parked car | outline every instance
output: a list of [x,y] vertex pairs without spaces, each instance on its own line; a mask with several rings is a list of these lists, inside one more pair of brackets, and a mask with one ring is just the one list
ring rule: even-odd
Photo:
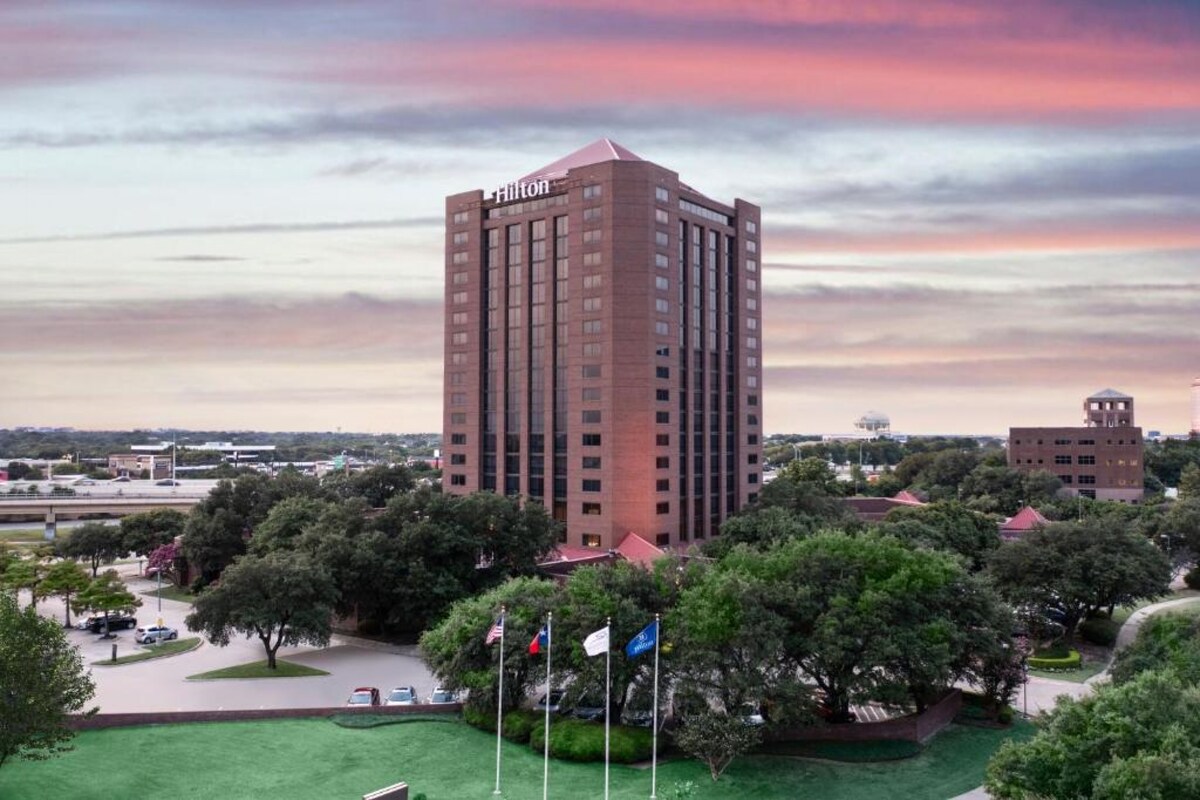
[[173,628],[165,626],[149,626],[145,627],[139,627],[135,629],[134,640],[140,644],[147,644],[160,641],[173,640],[178,638],[178,631]]
[[404,686],[394,688],[387,697],[384,704],[388,706],[407,705],[414,705],[418,704],[418,697],[415,689],[411,686]]
[[155,482],[155,486],[177,486],[181,485],[179,481],[171,479],[163,479]]
[[740,707],[740,717],[744,725],[755,727],[762,726],[766,723],[760,707],[756,703],[746,702]]
[[[621,718],[621,724],[628,726],[650,728],[654,723],[654,715],[652,709],[634,709],[627,706],[622,713]],[[660,723],[662,720],[661,713],[659,717]]]
[[431,705],[444,704],[450,704],[460,702],[458,694],[454,691],[440,687],[436,687],[426,702]]
[[576,718],[588,721],[602,722],[606,715],[603,697],[598,698],[584,695],[575,702],[570,704],[569,714]]
[[[125,629],[131,629],[137,627],[137,619],[130,615],[118,613],[108,615],[107,624],[109,631]],[[88,618],[85,629],[93,633],[101,633],[104,631],[105,619],[103,615],[97,615]]]
[[[559,690],[555,690],[550,693],[550,698],[549,709],[551,713],[562,713],[568,710],[564,705],[565,691]],[[547,709],[547,696],[544,692],[534,704],[533,710],[543,712]]]
[[132,479],[127,475],[123,475],[112,479],[110,482],[115,483],[126,483],[131,482]]
[[378,706],[382,704],[379,690],[375,687],[359,687],[354,689],[347,702],[346,707]]

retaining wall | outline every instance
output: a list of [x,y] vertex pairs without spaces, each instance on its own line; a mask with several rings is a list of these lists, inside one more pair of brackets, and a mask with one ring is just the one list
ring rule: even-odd
[[931,705],[922,714],[913,714],[878,722],[855,722],[839,724],[825,724],[769,731],[764,739],[769,742],[800,741],[825,741],[848,742],[895,740],[924,743],[951,722],[962,706],[961,690],[953,689],[937,702]]
[[387,715],[426,714],[453,714],[461,712],[461,703],[428,705],[348,707],[201,710],[193,711],[96,714],[90,717],[77,716],[72,719],[71,726],[76,730],[89,730],[135,726],[203,722],[214,722],[319,717],[326,717],[336,714],[350,714],[365,713]]

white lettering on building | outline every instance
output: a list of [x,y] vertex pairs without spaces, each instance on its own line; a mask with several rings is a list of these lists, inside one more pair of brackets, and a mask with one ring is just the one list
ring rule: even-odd
[[498,187],[493,193],[493,201],[499,203],[504,203],[536,197],[550,191],[550,180],[542,178],[527,182],[511,182]]

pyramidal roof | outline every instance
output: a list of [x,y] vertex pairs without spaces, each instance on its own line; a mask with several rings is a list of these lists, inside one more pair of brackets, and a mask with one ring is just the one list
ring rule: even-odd
[[1043,515],[1031,506],[1025,506],[1019,510],[1017,514],[1002,523],[1001,529],[1008,531],[1028,531],[1048,524],[1049,522]]
[[552,179],[565,176],[568,171],[575,168],[613,160],[636,161],[644,160],[626,148],[607,138],[602,138],[523,177],[520,181],[527,182],[537,178]]
[[1132,399],[1131,396],[1110,388],[1106,388],[1089,396],[1089,399],[1094,398],[1117,399]]

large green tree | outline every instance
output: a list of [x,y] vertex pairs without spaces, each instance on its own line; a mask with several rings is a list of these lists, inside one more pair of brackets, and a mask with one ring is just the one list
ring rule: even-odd
[[919,506],[893,508],[878,527],[879,532],[924,546],[961,555],[972,571],[980,571],[984,566],[989,556],[1001,543],[996,520],[973,510],[956,501],[942,501]]
[[1200,795],[1200,697],[1200,688],[1180,680],[1173,672],[1145,672],[1121,686],[1099,686],[1093,696],[1078,700],[1060,696],[1057,706],[1040,721],[1038,735],[1025,743],[1005,742],[988,765],[986,786],[992,797],[1015,800],[1075,800],[1079,798],[1162,798],[1192,798]]
[[69,749],[69,743],[74,734],[69,724],[70,715],[81,711],[94,694],[94,685],[84,670],[79,652],[67,639],[62,628],[52,621],[39,616],[31,607],[20,611],[13,597],[0,593],[0,767],[11,758],[35,760],[46,759]]
[[7,565],[5,572],[0,577],[0,585],[16,594],[20,591],[26,589],[30,591],[31,607],[36,608],[39,597],[44,596],[41,585],[44,579],[46,569],[45,565],[33,558],[20,558]]
[[1119,685],[1129,682],[1142,673],[1170,667],[1182,681],[1193,684],[1200,684],[1200,618],[1179,614],[1161,613],[1153,616],[1143,622],[1134,641],[1117,652],[1110,672],[1113,684]]
[[264,647],[268,669],[275,669],[277,652],[281,646],[305,643],[321,646],[328,644],[331,633],[331,620],[337,595],[333,581],[328,571],[303,553],[276,551],[263,556],[245,555],[226,569],[219,584],[200,595],[186,621],[188,628],[204,633],[211,642],[220,646],[226,646],[234,634],[257,637]]
[[93,577],[97,576],[99,565],[111,563],[128,553],[120,527],[107,525],[101,523],[89,522],[74,529],[69,534],[57,540],[56,547],[58,553],[64,557],[86,562],[90,565]]
[[94,611],[102,614],[104,618],[104,632],[106,637],[110,635],[108,631],[108,620],[111,613],[131,613],[142,604],[142,600],[129,592],[115,570],[107,570],[93,580],[77,594],[74,604],[76,611]]
[[122,518],[120,528],[124,550],[145,557],[162,545],[170,543],[183,532],[188,517],[176,509],[156,509],[150,511],[132,515]]
[[49,567],[42,582],[40,589],[44,596],[56,596],[63,599],[65,610],[65,627],[71,627],[71,610],[72,600],[77,594],[85,589],[91,582],[85,569],[76,562],[69,560],[60,560]]
[[1056,605],[1064,611],[1063,623],[1067,637],[1071,637],[1080,621],[1092,614],[1166,594],[1170,577],[1169,563],[1163,553],[1143,537],[1127,529],[1119,520],[1104,517],[1055,524],[1034,530],[1017,540],[1004,543],[990,557],[988,572],[1001,594],[1014,605],[1041,608]]

